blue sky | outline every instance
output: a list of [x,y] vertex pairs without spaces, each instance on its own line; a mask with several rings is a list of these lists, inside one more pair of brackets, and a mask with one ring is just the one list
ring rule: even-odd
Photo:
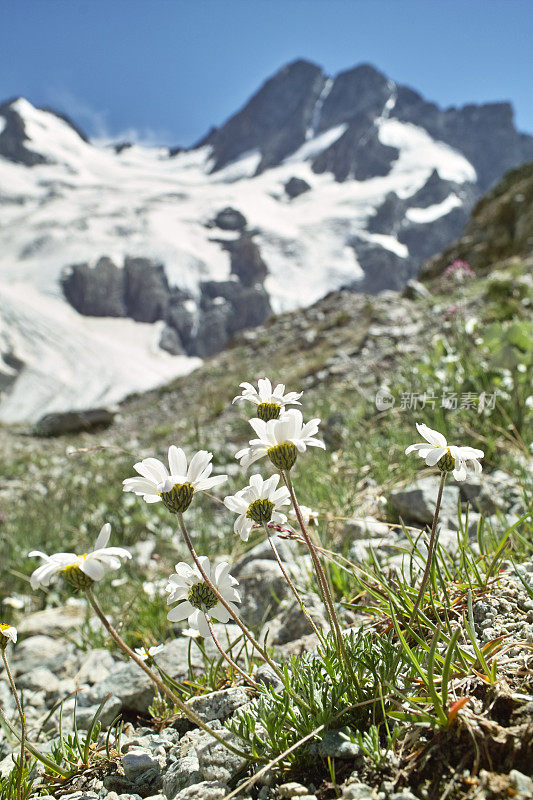
[[287,62],[303,56],[333,74],[362,62],[371,62],[395,80],[412,86],[443,106],[508,99],[514,104],[519,129],[533,133],[532,79],[533,75],[533,0],[0,0],[0,100],[21,94],[37,105],[49,104],[67,113],[92,136],[136,137],[160,143],[189,145],[237,110],[268,76]]

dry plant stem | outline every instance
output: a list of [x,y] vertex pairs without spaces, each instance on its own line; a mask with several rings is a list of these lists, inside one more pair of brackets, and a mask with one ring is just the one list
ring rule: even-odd
[[5,648],[2,647],[2,657],[10,685],[16,704],[21,723],[21,747],[19,771],[17,778],[17,800],[21,800],[22,796],[22,777],[25,754],[25,737],[26,731],[25,716],[21,706],[16,687],[7,659],[5,652]]
[[430,575],[433,560],[433,556],[436,544],[438,538],[437,533],[437,525],[442,497],[443,491],[447,476],[447,472],[442,472],[436,503],[436,506],[431,530],[427,556],[427,560],[419,592],[409,621],[410,626],[416,618],[425,590],[426,585]]
[[110,623],[104,613],[100,608],[91,587],[88,587],[85,591],[90,604],[100,620],[112,638],[116,643],[149,677],[161,692],[169,697],[172,701],[188,719],[221,743],[229,750],[238,755],[249,760],[250,756],[232,745],[199,718],[162,680],[159,676],[150,669],[147,665],[123,640]]
[[346,667],[348,674],[353,681],[354,685],[358,686],[358,681],[347,653],[332,597],[329,589],[329,585],[315,547],[307,531],[293,487],[289,472],[281,470],[281,475],[289,491],[294,510],[304,539],[311,555],[317,576],[322,588],[323,598],[330,617],[332,632],[337,642],[339,650],[339,654]]
[[269,665],[280,679],[284,679],[281,671],[268,655],[266,651],[253,636],[214,585],[207,575],[201,564],[201,563],[192,543],[184,522],[182,513],[178,511],[177,515],[181,531],[187,546],[196,565],[203,579],[220,602],[226,609],[241,630],[262,657]]
[[258,688],[256,682],[244,671],[237,665],[224,649],[216,636],[211,620],[206,615],[206,621],[213,640],[217,648],[223,657],[234,670],[238,673],[246,680],[248,684],[254,688]]
[[324,637],[315,624],[305,606],[304,602],[294,584],[283,564],[271,533],[266,523],[264,525],[268,540],[280,569],[284,577],[300,606],[302,611],[308,620],[319,640],[323,641]]

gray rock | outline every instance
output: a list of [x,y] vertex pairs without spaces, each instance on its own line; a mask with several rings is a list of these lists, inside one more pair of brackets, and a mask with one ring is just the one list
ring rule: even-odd
[[[251,285],[244,285],[238,280],[233,279],[226,281],[205,281],[200,286],[201,293],[199,325],[195,344],[196,354],[202,356],[203,352],[202,348],[215,352],[218,340],[212,341],[202,329],[202,326],[218,326],[220,330],[218,336],[224,336],[226,341],[237,332],[249,328],[256,327],[264,322],[271,314],[270,302],[266,292],[260,283],[256,282]],[[223,347],[219,343],[218,350]]]
[[302,797],[308,794],[308,789],[300,783],[292,781],[280,785],[277,789],[277,794],[282,798]]
[[204,780],[211,781],[215,781],[226,784],[239,773],[248,762],[246,759],[234,754],[223,745],[207,734],[204,734],[204,744],[196,747],[196,751],[198,756],[200,774]]
[[[407,521],[413,521],[428,524],[432,522],[434,514],[439,485],[439,476],[431,476],[419,480],[402,488],[392,490],[389,494],[388,499],[393,510],[398,516]],[[446,485],[444,488],[439,519],[457,519],[457,509],[459,494],[459,488],[455,485]]]
[[360,748],[356,743],[350,741],[349,737],[341,730],[332,730],[326,732],[323,736],[321,741],[317,743],[313,742],[309,749],[311,753],[325,758],[329,757],[336,758],[347,758],[354,759],[359,757],[361,753]]
[[0,134],[0,155],[12,162],[22,164],[30,167],[39,164],[47,163],[48,159],[30,147],[28,148],[25,143],[31,141],[26,134],[24,120],[12,106],[15,101],[12,100],[0,105],[0,114],[5,122],[2,132]]
[[[282,645],[299,640],[313,632],[312,627],[292,594],[281,604],[280,609],[276,616],[265,624],[262,634],[262,638],[267,638],[269,645]],[[328,627],[325,619],[323,606],[316,596],[309,596],[302,592],[302,596],[308,612],[319,629],[324,630]]]
[[85,618],[87,611],[87,604],[83,601],[76,601],[72,598],[66,604],[25,615],[17,626],[18,632],[28,637],[39,635],[53,636],[64,635],[64,633],[80,626]]
[[133,662],[128,662],[119,666],[103,680],[96,683],[92,688],[90,695],[96,703],[100,702],[108,692],[120,699],[122,710],[139,713],[146,713],[154,695],[153,685],[148,676]]
[[272,668],[267,663],[263,663],[255,670],[253,677],[257,683],[262,683],[267,686],[273,687],[278,691],[283,688],[283,684]]
[[166,324],[161,333],[159,341],[159,347],[173,355],[182,355],[185,351],[177,330]]
[[383,538],[394,537],[394,529],[389,528],[387,524],[369,516],[361,519],[350,519],[345,522],[342,536],[351,541],[355,539],[379,539]]
[[95,408],[76,411],[49,413],[40,418],[34,426],[32,430],[33,435],[43,437],[50,437],[59,436],[68,433],[75,433],[83,431],[93,431],[105,429],[113,423],[115,413],[106,408]]
[[35,635],[20,641],[13,653],[12,664],[16,675],[27,672],[39,667],[46,667],[56,675],[64,670],[67,664],[72,664],[75,660],[74,652],[75,648],[72,644],[43,635]]
[[[177,637],[166,644],[157,657],[157,662],[163,670],[169,674],[176,681],[183,681],[188,676],[188,657],[190,640],[186,637]],[[223,645],[237,638],[241,632],[237,625],[231,622],[226,625],[215,623],[214,627],[216,636]],[[194,668],[203,668],[204,664],[203,658],[198,648],[194,646],[191,649],[191,663]],[[209,656],[218,656],[219,654],[213,641],[210,639],[205,641],[204,645]],[[145,675],[139,670],[140,675]]]
[[223,230],[234,231],[241,231],[245,229],[247,224],[246,217],[239,211],[231,207],[227,207],[218,212],[214,220],[214,225]]
[[93,267],[87,263],[73,264],[64,271],[61,277],[61,285],[65,296],[68,301],[79,313],[90,316],[123,317],[127,315],[127,311],[124,296],[124,273],[122,269],[116,266],[110,258],[102,256]]
[[243,286],[252,287],[258,283],[262,284],[267,275],[268,271],[267,267],[261,256],[260,250],[250,233],[243,233],[237,240],[231,241],[222,241],[222,246],[230,253],[231,272],[238,277]]
[[197,318],[198,310],[196,302],[189,296],[185,293],[178,290],[173,290],[169,298],[165,320],[166,320],[167,326],[175,330],[184,349],[187,354],[192,354],[194,349],[194,331]]
[[201,358],[208,358],[226,347],[230,337],[228,330],[232,313],[230,302],[221,296],[209,301],[204,300],[199,318],[197,335],[193,347],[193,353]]
[[111,654],[109,651],[103,648],[99,648],[91,651],[82,656],[80,667],[74,678],[79,683],[84,683],[93,684],[103,680],[120,664]]
[[[100,713],[99,719],[104,729],[108,728],[120,713],[124,704],[118,697],[110,696]],[[76,709],[76,721],[77,727],[81,730],[88,730],[92,722],[100,704],[96,704],[87,706],[82,705],[81,697]]]
[[279,600],[284,598],[290,590],[276,562],[271,560],[256,559],[247,563],[239,572],[239,584],[242,600],[240,607],[240,616],[249,626],[256,627],[277,611]]
[[35,691],[56,692],[60,687],[62,682],[46,667],[36,667],[20,676],[17,682],[18,686],[25,689],[30,689]]
[[416,300],[417,299],[425,299],[430,298],[431,294],[425,285],[414,279],[408,280],[405,288],[403,292],[403,296],[408,299]]
[[292,199],[297,197],[304,193],[308,192],[311,188],[308,182],[301,178],[295,177],[293,176],[286,182],[284,186],[286,194]]
[[[322,436],[328,450],[337,450],[341,449],[344,440],[347,434],[346,421],[344,415],[340,413],[335,413],[327,418],[324,422],[321,428]],[[337,365],[332,365],[333,370]]]
[[229,688],[194,697],[186,703],[203,721],[208,722],[215,720],[224,720],[232,714],[240,707],[251,700],[246,688],[239,686]]
[[342,788],[342,798],[345,800],[374,800],[373,791],[371,787],[357,780],[346,784]]
[[175,800],[222,800],[228,792],[226,785],[215,780],[208,780],[193,784],[183,789],[175,796]]
[[[232,569],[232,575],[238,578],[245,567],[255,560],[268,560],[275,561],[275,555],[265,535],[265,539],[246,552],[246,553],[240,560],[236,562]],[[294,540],[288,539],[278,536],[274,536],[274,543],[282,561],[287,567],[294,568],[302,547]]]
[[384,202],[379,206],[374,214],[369,219],[368,226],[368,230],[373,233],[393,235],[399,231],[407,209],[407,202],[399,198],[395,192],[391,192],[386,195]]
[[366,180],[372,177],[388,175],[392,165],[399,155],[399,149],[381,143],[379,136],[379,129],[372,115],[368,113],[363,113],[351,121],[343,134],[332,144],[321,152],[312,162],[312,168],[315,173],[331,172],[337,181],[341,182],[351,178],[362,181]]
[[162,264],[147,258],[140,258],[126,257],[124,264],[124,300],[128,316],[139,322],[154,322],[161,319],[165,319],[169,300],[170,292],[168,283],[164,268]]
[[353,236],[348,243],[353,249],[358,261],[364,272],[363,277],[346,286],[352,291],[362,293],[377,294],[386,290],[401,291],[409,279],[416,273],[417,263],[409,257],[402,257],[376,242],[370,241],[361,236]]
[[135,782],[148,771],[153,771],[160,772],[160,765],[158,759],[148,750],[140,748],[131,748],[126,754],[122,756],[122,765],[125,776],[130,781]]
[[163,791],[166,797],[171,800],[183,789],[199,782],[201,777],[199,767],[199,762],[195,753],[182,757],[173,762],[165,773],[163,779]]

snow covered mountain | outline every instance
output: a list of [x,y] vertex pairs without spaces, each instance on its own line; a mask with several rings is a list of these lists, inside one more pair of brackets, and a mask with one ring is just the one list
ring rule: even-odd
[[508,103],[442,110],[408,88],[397,85],[367,64],[330,78],[311,62],[295,61],[270,78],[240,111],[189,150],[124,145],[104,148],[88,141],[70,120],[50,110],[35,108],[23,97],[0,105],[0,391],[0,419],[9,422],[28,420],[55,409],[85,408],[115,401],[130,392],[147,389],[195,367],[199,358],[220,350],[237,330],[262,323],[269,314],[312,303],[330,290],[344,286],[371,292],[402,287],[424,262],[460,234],[475,200],[510,168],[533,158],[533,138],[516,132]]

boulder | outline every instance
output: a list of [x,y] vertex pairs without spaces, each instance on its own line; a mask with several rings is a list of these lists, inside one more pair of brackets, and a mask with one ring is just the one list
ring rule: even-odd
[[165,319],[168,327],[175,330],[178,336],[183,348],[188,355],[193,354],[194,350],[194,331],[198,313],[198,308],[196,303],[188,294],[177,289],[174,289],[169,297]]
[[194,713],[198,716],[205,722],[209,722],[213,720],[223,720],[230,716],[240,707],[249,702],[250,698],[249,694],[245,687],[241,686],[236,686],[191,698],[187,703]]
[[242,602],[239,608],[241,617],[246,624],[252,627],[258,626],[277,611],[279,600],[287,595],[289,588],[276,561],[257,559],[247,563],[239,572],[239,586]]
[[214,220],[214,225],[223,230],[232,231],[241,231],[245,229],[247,225],[246,217],[239,211],[231,207],[227,207],[218,212]]
[[237,276],[243,286],[251,287],[258,283],[262,284],[267,275],[268,271],[266,264],[263,260],[258,246],[254,241],[251,234],[242,234],[239,238],[233,241],[226,241],[222,242],[222,247],[230,253],[231,270],[232,274]]
[[32,636],[40,634],[51,636],[60,636],[73,629],[80,627],[87,613],[87,606],[84,602],[75,601],[54,608],[50,608],[24,615],[17,627],[19,635]]
[[380,539],[394,536],[394,532],[389,528],[388,524],[380,521],[371,516],[361,518],[355,518],[346,520],[343,531],[343,539],[354,540]]
[[148,258],[134,257],[126,257],[124,264],[124,283],[125,287],[124,298],[127,314],[136,321],[151,323],[165,318],[169,301],[170,291],[163,264]]
[[65,269],[61,277],[61,285],[65,296],[68,301],[79,313],[90,316],[123,317],[128,315],[124,298],[124,273],[122,269],[116,266],[110,258],[103,256],[92,266],[86,262],[72,265]]
[[[313,633],[313,629],[306,615],[302,612],[299,604],[291,593],[280,606],[277,614],[265,624],[262,634],[262,638],[267,640],[270,645],[282,645],[299,640]],[[324,615],[324,608],[317,596],[301,593],[307,611],[319,630],[327,630],[328,625]],[[316,644],[313,634],[313,646]]]
[[173,355],[182,355],[185,351],[179,335],[176,329],[166,324],[161,333],[159,341],[159,347]]
[[285,191],[289,198],[293,199],[299,196],[304,193],[308,192],[311,188],[310,184],[302,178],[292,176],[284,185]]
[[[439,485],[439,477],[435,475],[420,479],[402,488],[392,490],[387,497],[394,513],[406,521],[412,521],[424,524],[431,524],[434,515]],[[446,485],[443,492],[439,520],[450,520],[457,519],[457,513],[459,494],[459,489],[457,485]]]
[[32,431],[32,435],[43,437],[53,437],[71,433],[77,433],[83,431],[92,431],[103,430],[112,424],[115,416],[114,412],[106,408],[96,408],[76,411],[60,412],[47,414],[40,418],[35,424]]

